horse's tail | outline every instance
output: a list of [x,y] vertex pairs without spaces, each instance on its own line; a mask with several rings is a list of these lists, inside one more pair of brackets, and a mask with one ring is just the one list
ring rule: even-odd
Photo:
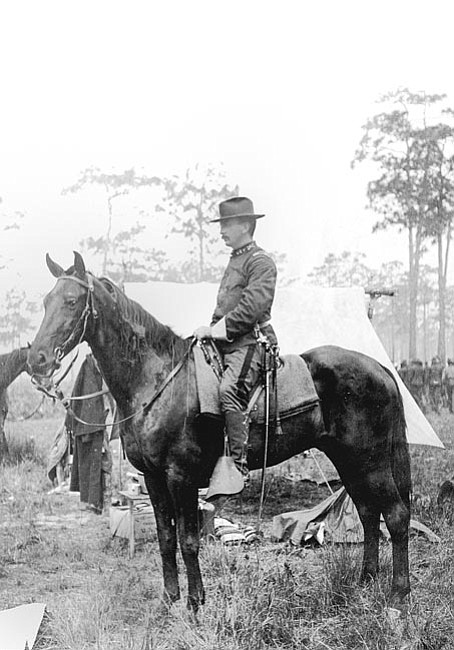
[[412,489],[410,457],[406,433],[407,427],[405,417],[402,395],[396,379],[391,370],[383,366],[384,369],[393,381],[395,388],[395,405],[394,405],[391,425],[390,440],[391,468],[394,480],[398,489],[400,495],[405,504],[410,507],[410,494]]

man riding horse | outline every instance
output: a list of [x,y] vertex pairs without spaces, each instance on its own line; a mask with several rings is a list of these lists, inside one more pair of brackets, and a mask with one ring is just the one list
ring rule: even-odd
[[[44,318],[28,353],[29,370],[38,386],[48,387],[63,358],[83,339],[89,344],[122,415],[124,447],[129,460],[138,471],[142,472],[155,513],[164,582],[163,602],[170,604],[180,597],[176,550],[178,541],[186,570],[188,607],[196,612],[204,600],[205,594],[199,560],[198,490],[201,477],[215,466],[216,460],[199,429],[200,404],[196,390],[195,363],[190,355],[191,343],[160,322],[106,278],[97,278],[87,271],[82,256],[75,252],[73,265],[65,270],[47,255],[48,268],[58,281],[46,297]],[[367,580],[376,576],[379,568],[380,517],[382,513],[391,536],[393,557],[391,600],[396,606],[403,602],[410,590],[408,552],[411,476],[402,397],[392,373],[370,357],[334,346],[320,346],[299,355],[308,367],[320,404],[323,429],[311,410],[294,413],[281,420],[281,433],[272,427],[268,455],[263,424],[251,422],[247,464],[252,469],[262,468],[265,455],[267,466],[275,465],[313,447],[322,450],[334,464],[359,513],[364,529],[362,579]],[[231,295],[252,296],[246,271],[254,268],[258,258],[263,263],[265,276],[269,267],[274,292],[275,270],[263,252],[250,249],[244,255],[244,263],[231,280]],[[219,328],[225,327],[225,340],[251,334],[252,325],[239,330],[231,316],[237,308],[227,306],[223,314],[216,312],[217,322],[198,335],[216,335]],[[222,208],[222,214],[239,214],[240,210],[229,204]],[[270,299],[264,312],[258,312],[254,321],[263,324],[262,314],[269,315]],[[231,259],[231,264],[241,262],[242,254]],[[254,214],[251,205],[246,214]],[[226,230],[225,238],[232,244]],[[241,296],[237,306],[244,304]]]
[[270,347],[278,343],[270,322],[272,305],[275,293],[277,270],[273,259],[253,241],[257,219],[265,215],[255,214],[252,201],[245,197],[234,197],[219,203],[219,218],[211,221],[220,224],[220,234],[226,245],[232,249],[231,256],[220,285],[216,305],[210,326],[200,326],[193,333],[198,340],[214,339],[224,356],[225,369],[220,386],[220,399],[232,459],[243,478],[242,485],[247,481],[248,469],[246,460],[249,423],[245,413],[251,391],[259,380],[263,358],[263,349],[258,341],[266,341]]

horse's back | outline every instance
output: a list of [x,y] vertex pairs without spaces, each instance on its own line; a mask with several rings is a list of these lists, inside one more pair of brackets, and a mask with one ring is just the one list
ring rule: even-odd
[[308,365],[314,382],[331,379],[338,387],[344,384],[349,385],[368,386],[373,387],[384,386],[392,392],[398,394],[399,390],[395,379],[390,371],[375,359],[363,353],[332,345],[326,345],[310,349],[300,355]]
[[349,431],[354,421],[362,430],[361,440],[365,441],[370,438],[383,440],[391,434],[405,440],[405,422],[401,395],[396,380],[390,371],[373,358],[361,353],[335,346],[322,346],[309,350],[301,355],[307,363],[320,399],[327,429],[331,429],[334,424],[346,424],[346,420],[350,418]]
[[411,486],[411,476],[404,410],[401,394],[396,380],[391,371],[368,355],[334,346],[320,346],[302,354],[310,370],[321,404],[326,433],[318,446],[329,455],[339,470],[345,460],[355,457],[359,467],[372,469],[386,466],[390,469],[396,486],[404,502],[408,505]]

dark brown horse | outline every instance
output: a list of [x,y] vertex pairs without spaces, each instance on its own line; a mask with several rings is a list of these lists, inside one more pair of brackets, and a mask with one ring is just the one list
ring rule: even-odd
[[4,430],[4,424],[8,411],[7,388],[21,373],[27,369],[27,365],[28,347],[24,347],[13,350],[12,352],[0,355],[0,461],[8,456],[8,446]]
[[[74,265],[65,271],[47,256],[48,268],[59,281],[44,300],[45,316],[29,353],[30,371],[41,384],[49,383],[62,358],[82,340],[87,340],[102,371],[123,418],[130,418],[124,423],[123,441],[129,461],[143,474],[155,513],[163,571],[165,600],[172,602],[180,597],[176,559],[177,537],[186,568],[188,583],[188,606],[195,610],[204,602],[204,591],[198,560],[199,543],[197,510],[198,488],[212,471],[216,458],[213,448],[214,433],[208,438],[199,423],[193,359],[189,353],[190,342],[179,337],[168,327],[163,325],[106,279],[97,279],[87,272],[82,257],[75,252]],[[308,414],[295,415],[282,421],[283,435],[271,434],[267,464],[274,465],[313,446],[321,449],[333,461],[358,510],[364,529],[364,552],[362,577],[375,577],[378,568],[379,522],[382,512],[391,535],[393,555],[392,601],[401,601],[409,591],[408,547],[410,468],[401,395],[391,374],[374,360],[364,355],[328,345],[302,354],[308,365],[321,401],[324,425],[322,434]],[[264,456],[264,432],[259,426],[252,426],[250,436],[249,467],[258,469]]]

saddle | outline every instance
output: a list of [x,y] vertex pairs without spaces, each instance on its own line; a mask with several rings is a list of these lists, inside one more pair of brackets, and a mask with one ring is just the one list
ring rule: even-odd
[[[303,358],[298,355],[283,355],[279,360],[276,376],[277,388],[277,393],[272,385],[270,399],[270,418],[273,422],[277,419],[281,420],[304,412],[320,404],[310,372]],[[195,364],[197,389],[201,416],[218,417],[222,415],[220,405],[219,393],[220,377],[220,355],[214,345],[210,343],[204,343],[204,349],[195,344],[193,351]],[[265,403],[264,386],[260,382],[252,392],[246,412],[249,416],[251,423],[262,424],[265,420]]]

